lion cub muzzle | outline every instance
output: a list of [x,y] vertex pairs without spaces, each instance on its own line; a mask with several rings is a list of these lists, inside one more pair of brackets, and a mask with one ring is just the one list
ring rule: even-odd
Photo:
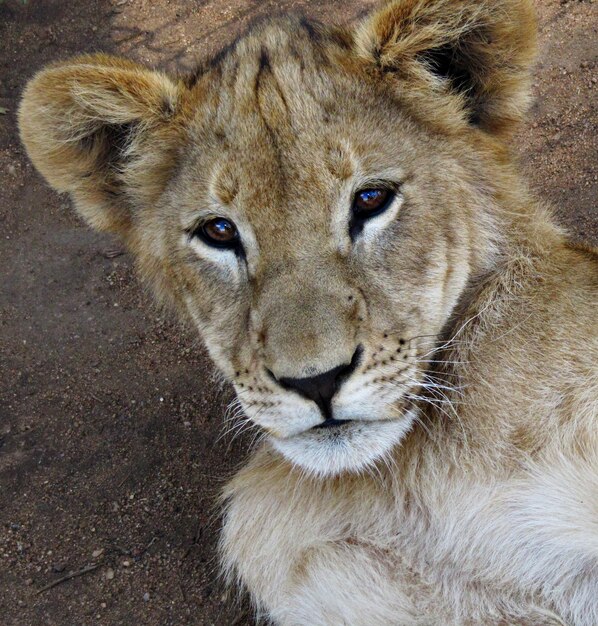
[[332,418],[331,400],[341,386],[356,370],[363,350],[360,346],[359,333],[360,319],[356,312],[358,307],[353,290],[340,279],[335,286],[329,285],[329,276],[318,276],[319,280],[305,280],[305,274],[312,276],[318,273],[304,266],[300,272],[272,277],[263,291],[253,318],[254,328],[259,331],[258,357],[272,381],[286,391],[315,403],[326,420]]
[[331,402],[333,397],[343,383],[354,371],[359,363],[363,349],[359,345],[349,364],[343,364],[315,376],[303,378],[285,378],[277,379],[278,383],[285,388],[295,392],[316,403],[325,418],[325,422],[316,427],[324,427],[341,424],[343,420],[335,420],[332,415]]

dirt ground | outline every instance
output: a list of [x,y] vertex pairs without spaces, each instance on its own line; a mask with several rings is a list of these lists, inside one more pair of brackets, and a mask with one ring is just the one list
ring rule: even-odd
[[[135,280],[130,259],[115,240],[90,232],[70,209],[69,200],[50,191],[28,162],[16,135],[15,116],[19,95],[27,79],[46,62],[96,50],[120,53],[165,68],[191,68],[197,59],[215,52],[255,18],[295,10],[325,21],[348,21],[377,2],[373,1],[163,0],[0,0],[0,481],[0,623],[4,625],[251,625],[243,604],[232,602],[216,579],[215,548],[218,526],[216,496],[223,482],[243,460],[248,444],[223,433],[223,413],[232,396],[230,388],[218,382],[197,338],[154,308]],[[541,51],[534,87],[536,101],[529,126],[517,140],[523,166],[538,194],[554,205],[560,219],[580,239],[598,243],[596,85],[598,10],[593,0],[536,0],[541,25]],[[72,572],[80,575],[48,588]]]

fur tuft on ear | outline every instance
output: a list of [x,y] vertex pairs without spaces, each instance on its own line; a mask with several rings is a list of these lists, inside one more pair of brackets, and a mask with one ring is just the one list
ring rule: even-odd
[[165,75],[123,59],[98,54],[84,56],[42,70],[27,84],[19,110],[19,123],[21,138],[35,166],[57,191],[71,193],[79,211],[92,226],[126,236],[130,227],[134,206],[158,191],[170,160],[165,158],[164,151],[169,149],[173,123],[177,116],[184,87]]
[[537,31],[535,14],[531,0],[394,0],[371,15],[358,27],[356,34],[356,51],[359,56],[380,70],[410,81],[410,90],[420,96],[417,106],[422,106],[429,112],[440,106],[444,115],[451,110],[469,123],[496,134],[508,135],[527,110],[529,102],[529,71],[535,57]]

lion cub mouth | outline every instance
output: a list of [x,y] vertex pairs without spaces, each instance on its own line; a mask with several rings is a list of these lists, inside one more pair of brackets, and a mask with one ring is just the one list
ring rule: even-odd
[[365,420],[354,419],[340,420],[330,417],[319,424],[299,434],[286,438],[271,437],[269,440],[274,449],[280,453],[292,464],[299,467],[309,475],[321,477],[334,476],[346,472],[359,472],[372,467],[381,459],[389,455],[394,447],[399,444],[411,427],[416,415],[416,410],[406,410],[401,419]]
[[331,428],[342,427],[346,425],[354,422],[354,420],[339,420],[331,417],[327,417],[323,422],[312,427],[312,430],[325,429]]

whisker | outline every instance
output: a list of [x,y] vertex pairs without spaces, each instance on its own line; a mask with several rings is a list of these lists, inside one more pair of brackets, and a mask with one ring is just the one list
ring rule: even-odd
[[428,360],[422,359],[424,360],[416,359],[416,363],[421,363],[444,364],[454,364],[458,365],[465,364],[469,364],[469,361],[465,361],[445,360],[434,360],[432,359]]

